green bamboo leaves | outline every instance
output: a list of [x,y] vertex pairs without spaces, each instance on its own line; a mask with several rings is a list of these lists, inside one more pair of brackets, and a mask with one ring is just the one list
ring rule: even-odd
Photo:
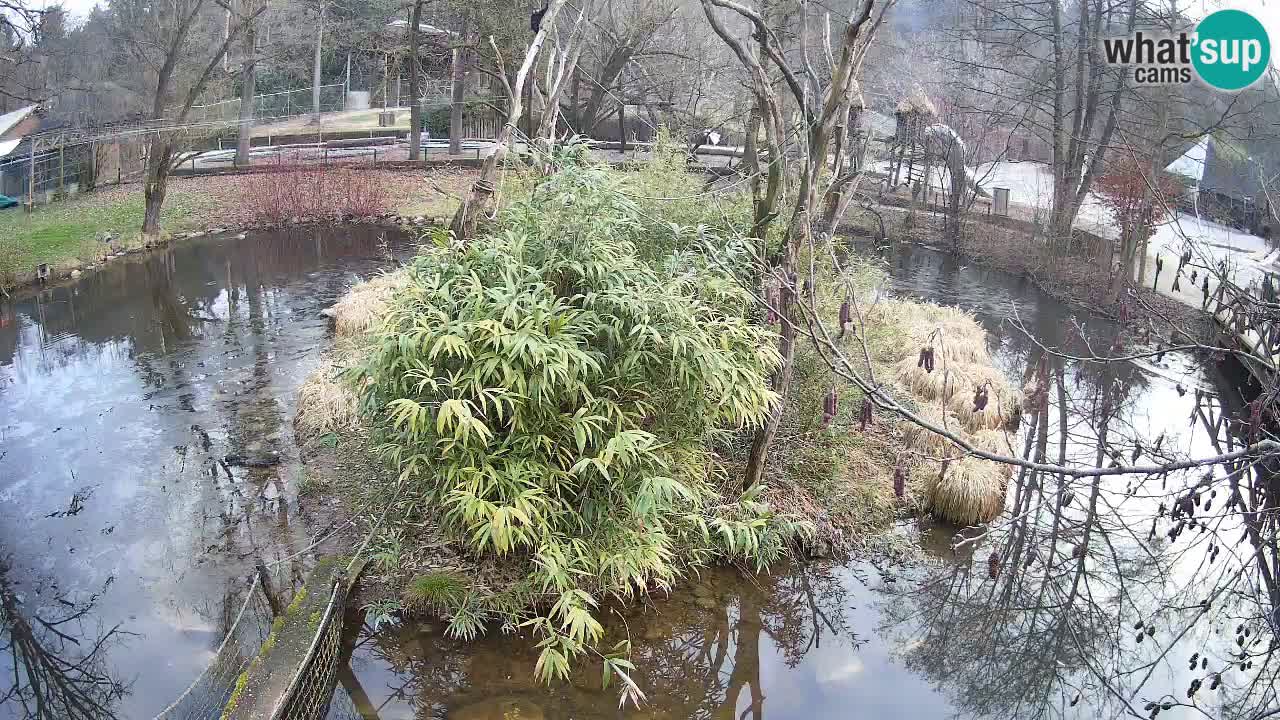
[[[569,168],[551,178],[503,212],[497,230],[460,250],[428,249],[411,265],[407,288],[394,300],[365,364],[353,371],[364,409],[378,421],[386,439],[385,451],[444,523],[478,553],[494,553],[528,563],[531,584],[541,589],[544,610],[520,620],[540,634],[544,645],[536,673],[545,680],[567,677],[569,659],[600,642],[603,631],[595,617],[598,595],[626,596],[670,586],[684,569],[719,557],[748,558],[762,563],[780,555],[789,536],[804,529],[750,498],[722,497],[723,472],[707,441],[716,433],[761,423],[777,400],[767,381],[778,364],[770,331],[748,321],[749,296],[705,258],[647,257],[636,249],[648,235],[671,236],[670,226],[652,223],[639,208],[616,191],[620,175],[596,168]],[[464,602],[453,618],[460,636],[476,632],[478,614]],[[610,657],[618,677],[630,666],[624,659]]]

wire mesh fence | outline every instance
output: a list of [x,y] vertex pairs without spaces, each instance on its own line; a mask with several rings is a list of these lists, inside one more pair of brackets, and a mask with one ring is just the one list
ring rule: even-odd
[[0,193],[29,202],[42,203],[61,198],[92,187],[95,180],[95,161],[93,148],[88,145],[49,148],[39,148],[33,153],[28,152],[12,155],[0,161]]
[[[274,93],[257,95],[254,99],[254,121],[290,118],[315,112],[313,89],[309,87]],[[193,122],[236,121],[240,114],[241,100],[237,98],[193,107],[187,118]],[[343,83],[320,86],[320,112],[337,112],[345,109],[345,91]]]
[[329,602],[320,621],[312,644],[298,668],[288,688],[275,707],[270,720],[324,720],[328,715],[341,659],[341,641],[346,593],[345,582],[337,581],[334,585]]
[[224,707],[235,690],[237,680],[258,654],[271,630],[273,614],[270,602],[262,587],[259,576],[255,576],[238,611],[232,618],[223,641],[205,670],[176,701],[156,716],[155,720],[220,720]]

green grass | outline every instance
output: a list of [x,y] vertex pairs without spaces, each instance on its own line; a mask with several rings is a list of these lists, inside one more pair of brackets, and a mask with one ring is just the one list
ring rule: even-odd
[[[106,247],[98,239],[102,233],[110,233],[116,240],[112,245],[117,249],[126,249],[138,246],[143,212],[143,198],[140,184],[102,190],[40,207],[29,213],[17,208],[0,212],[0,287],[10,286],[32,276],[37,265],[45,263],[56,269],[66,269],[99,259]],[[162,222],[166,232],[180,231],[201,225],[216,203],[211,199],[187,190],[173,187],[166,202]]]

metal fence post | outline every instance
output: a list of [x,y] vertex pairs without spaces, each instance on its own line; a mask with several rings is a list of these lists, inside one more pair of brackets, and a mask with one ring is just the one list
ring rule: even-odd
[[35,174],[35,156],[37,141],[32,139],[29,160],[28,199],[28,208],[34,208]]

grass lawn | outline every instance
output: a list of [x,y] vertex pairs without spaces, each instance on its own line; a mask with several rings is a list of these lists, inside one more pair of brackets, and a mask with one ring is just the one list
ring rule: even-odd
[[[114,239],[113,250],[140,247],[140,230],[143,213],[142,185],[136,183],[100,189],[65,201],[41,206],[29,214],[20,208],[0,210],[0,290],[33,280],[37,264],[47,263],[56,270],[65,271],[101,260],[106,247],[98,238],[109,232]],[[171,179],[162,217],[162,230],[166,233],[185,232],[210,226],[237,227],[256,221],[248,198],[255,186],[243,176],[228,175]],[[475,176],[472,170],[438,169],[427,172],[408,170],[377,170],[386,193],[387,209],[405,216],[447,217],[453,213]]]
[[[29,213],[17,207],[0,212],[0,285],[9,283],[33,272],[38,263],[47,263],[55,267],[72,266],[99,259],[105,247],[99,240],[102,234],[109,232],[116,241],[112,244],[117,250],[138,245],[143,211],[143,198],[140,184],[105,189],[41,207]],[[165,204],[163,220],[165,230],[171,232],[184,230],[201,225],[211,210],[217,207],[218,200],[184,183],[174,183]]]

